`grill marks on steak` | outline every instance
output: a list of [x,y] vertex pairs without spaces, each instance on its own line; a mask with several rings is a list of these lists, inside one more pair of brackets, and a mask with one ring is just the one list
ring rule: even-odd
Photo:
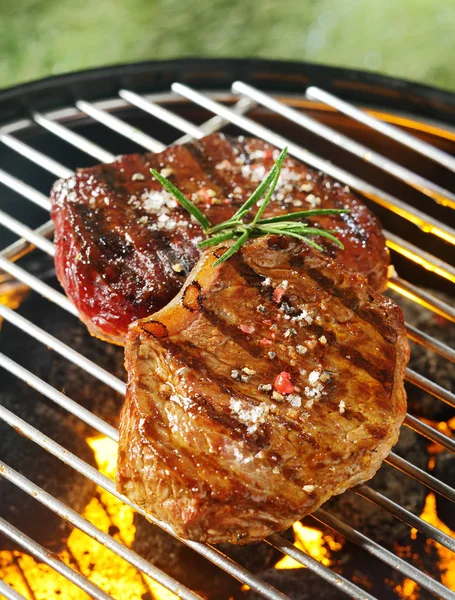
[[[179,295],[161,311],[132,325],[126,339],[125,357],[129,378],[127,395],[121,417],[117,488],[155,517],[171,523],[178,534],[198,541],[244,543],[258,540],[274,531],[282,530],[323,503],[328,498],[372,477],[396,441],[405,413],[404,371],[410,353],[400,309],[390,300],[376,293],[366,282],[327,257],[288,238],[267,237],[248,242],[233,258],[214,269],[213,263],[224,249],[206,253],[199,261]],[[295,388],[291,394],[272,393],[277,376],[285,370]],[[275,294],[278,287],[286,293]]]
[[[261,140],[245,138],[228,138],[218,133],[182,146],[171,146],[160,154],[128,155],[120,157],[112,163],[81,170],[70,178],[56,182],[51,192],[52,214],[56,232],[56,272],[65,292],[72,299],[92,334],[122,345],[129,324],[161,308],[175,296],[201,254],[196,246],[203,236],[201,229],[150,174],[150,166],[163,172],[205,212],[212,223],[217,224],[229,218],[255,188],[272,166],[277,150]],[[345,246],[344,252],[323,238],[317,241],[326,248],[326,253],[357,273],[364,275],[376,290],[385,287],[388,255],[380,224],[364,205],[344,187],[312,171],[296,160],[287,157],[274,200],[266,210],[266,216],[317,207],[350,209],[349,215],[312,218],[312,224],[335,230]]]

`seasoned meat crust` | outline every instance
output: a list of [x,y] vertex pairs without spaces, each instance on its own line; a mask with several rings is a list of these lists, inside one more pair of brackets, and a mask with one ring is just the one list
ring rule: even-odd
[[[150,174],[150,167],[160,170],[204,211],[212,223],[217,224],[230,217],[256,187],[273,164],[278,151],[259,139],[228,138],[218,133],[181,146],[171,146],[160,154],[131,155],[121,156],[112,163],[81,170],[66,180],[58,180],[51,191],[52,215],[55,226],[56,255],[55,260],[57,275],[67,295],[71,298],[92,334],[115,343],[123,344],[128,326],[134,320],[148,316],[168,303],[181,288],[188,274],[201,255],[196,245],[203,237],[202,230]],[[312,223],[335,230],[345,246],[343,253],[324,239],[318,240],[326,249],[327,253],[355,272],[364,275],[375,289],[384,289],[389,258],[380,224],[360,200],[341,185],[313,171],[294,159],[286,158],[274,200],[266,211],[266,215],[313,208],[350,208],[350,214],[313,219]]]
[[132,325],[126,338],[125,357],[129,378],[127,396],[121,415],[117,489],[157,518],[172,524],[177,534],[197,541],[247,543],[286,528],[333,496],[372,477],[396,441],[406,408],[403,378],[410,352],[401,311],[393,301],[377,293],[361,278],[319,252],[286,237],[267,237],[248,242],[237,255],[215,268],[212,263],[225,249],[220,247],[202,256],[179,295],[161,311]]

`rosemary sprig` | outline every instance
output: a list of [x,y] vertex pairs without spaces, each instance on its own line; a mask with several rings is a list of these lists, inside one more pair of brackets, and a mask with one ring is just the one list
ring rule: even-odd
[[[339,239],[333,235],[333,231],[312,227],[306,223],[298,220],[321,215],[335,215],[349,212],[344,209],[318,209],[296,212],[263,219],[261,217],[271,200],[280,176],[281,168],[288,149],[284,148],[269,173],[250,196],[231,218],[224,222],[212,227],[208,219],[195,204],[167,179],[155,170],[150,168],[152,174],[171,195],[197,220],[208,237],[198,244],[198,248],[208,248],[229,240],[236,240],[213,265],[216,266],[227,260],[236,253],[249,238],[270,234],[285,235],[299,239],[318,250],[323,251],[322,247],[311,239],[310,236],[319,236],[327,238],[343,249],[343,245]],[[265,193],[264,198],[252,220],[245,222],[244,218],[249,213],[253,206],[258,204]]]

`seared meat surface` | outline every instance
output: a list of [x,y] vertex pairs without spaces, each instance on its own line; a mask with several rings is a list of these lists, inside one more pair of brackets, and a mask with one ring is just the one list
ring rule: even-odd
[[[112,163],[81,170],[69,178],[56,182],[51,193],[52,213],[56,234],[56,269],[59,280],[92,334],[122,345],[129,324],[136,319],[145,317],[166,305],[180,289],[201,254],[196,245],[203,237],[202,230],[150,174],[150,166],[160,171],[192,199],[215,225],[232,216],[272,166],[277,150],[259,139],[231,138],[215,134],[182,146],[171,146],[160,154],[124,155]],[[327,253],[355,272],[363,275],[376,290],[384,289],[389,258],[380,224],[360,200],[341,185],[313,171],[294,159],[287,157],[275,195],[264,216],[313,208],[349,208],[350,214],[313,218],[311,223],[327,229],[334,229],[346,248],[341,251],[323,238],[317,241],[326,248]]]
[[375,292],[364,279],[320,253],[289,238],[269,236],[248,242],[233,258],[214,268],[213,264],[226,248],[211,250],[200,259],[179,295],[161,311],[132,325],[126,338],[125,357],[129,379],[127,395],[121,417],[117,488],[152,515],[172,524],[177,534],[198,541],[246,543],[256,541],[273,532],[284,529],[331,497],[372,477],[397,440],[406,407],[403,379],[409,351],[401,310],[393,301]]

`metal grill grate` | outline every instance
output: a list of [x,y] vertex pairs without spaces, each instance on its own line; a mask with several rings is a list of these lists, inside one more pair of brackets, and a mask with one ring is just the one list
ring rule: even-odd
[[[279,147],[287,145],[291,154],[358,191],[371,200],[445,243],[455,245],[455,230],[446,224],[291,142],[245,115],[253,107],[259,105],[325,139],[415,188],[436,203],[455,209],[455,194],[311,118],[306,114],[242,82],[234,82],[232,90],[236,103],[230,107],[215,100],[215,95],[204,94],[179,83],[172,84],[173,97],[185,98],[213,114],[208,121],[198,126],[164,107],[160,100],[124,89],[118,91],[118,98],[102,102],[77,101],[75,107],[48,114],[34,114],[33,121],[18,121],[0,128],[0,142],[58,178],[72,174],[70,169],[17,138],[16,134],[38,125],[98,161],[111,162],[115,155],[62,124],[67,117],[85,115],[152,152],[158,152],[166,147],[163,143],[115,116],[113,110],[133,106],[182,132],[178,143],[203,136],[230,123]],[[1,461],[0,473],[14,484],[138,569],[185,600],[200,597],[85,519]],[[34,247],[53,257],[54,249],[49,239],[54,229],[50,220],[34,230],[0,210],[0,224],[21,238],[0,252],[0,269],[76,317],[78,312],[66,297],[13,262]],[[439,598],[455,600],[455,593],[414,566],[324,510],[320,509],[312,516]],[[371,116],[351,105],[317,88],[307,89],[307,97],[325,103],[451,170],[455,170],[455,158]],[[4,305],[0,304],[0,316],[121,394],[125,394],[125,384],[107,371]],[[0,418],[28,438],[142,514],[142,510],[117,492],[112,481],[5,408],[0,406]],[[0,353],[0,366],[8,371],[113,441],[118,441],[118,433],[114,428],[6,356]],[[95,599],[111,598],[96,585],[1,518],[0,531],[12,539],[32,556],[46,563]],[[361,485],[353,491],[450,550],[455,552],[455,539],[366,485]],[[337,574],[278,535],[272,535],[265,541],[311,570],[352,598],[374,599],[356,584]],[[180,540],[267,599],[278,600],[286,596],[209,545]],[[451,282],[455,282],[455,267],[392,233],[386,231],[388,247],[417,265]],[[429,309],[455,322],[455,308],[394,274],[389,285],[405,297],[424,303]],[[455,490],[392,452],[386,461],[433,491],[455,502]],[[27,183],[0,169],[0,182],[45,211],[49,210],[48,198]],[[408,413],[404,424],[423,436],[455,453],[455,441]],[[455,408],[455,394],[408,368],[406,379]],[[407,323],[409,338],[455,363],[455,351]],[[0,594],[12,600],[23,597],[0,580]],[[153,521],[171,534],[169,525]]]

